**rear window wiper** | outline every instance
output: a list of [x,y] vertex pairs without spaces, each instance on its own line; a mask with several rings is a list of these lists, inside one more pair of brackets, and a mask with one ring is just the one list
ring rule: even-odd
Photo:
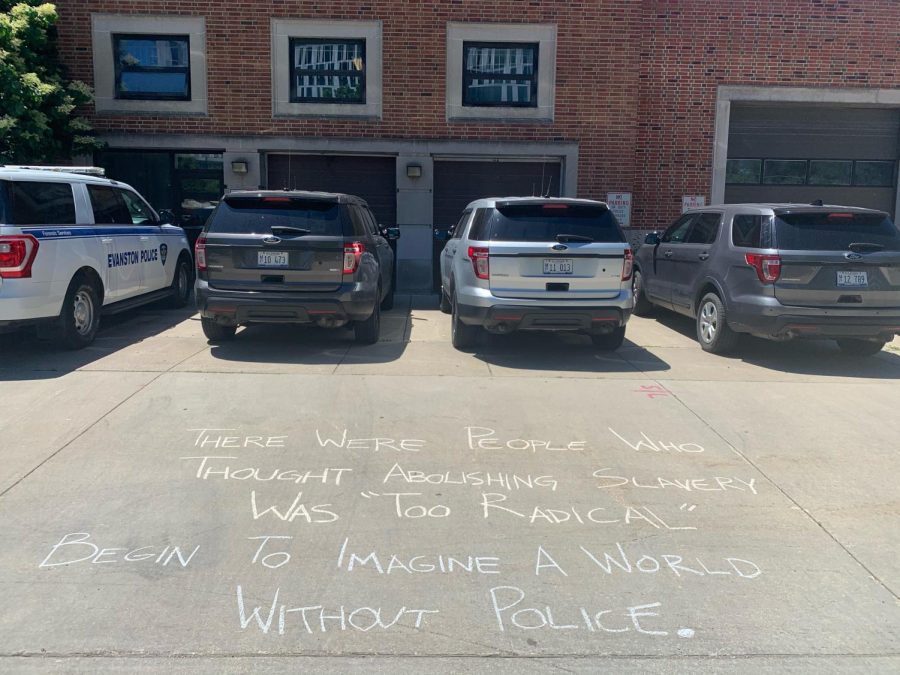
[[278,232],[279,233],[292,234],[301,236],[310,234],[311,230],[307,229],[288,226],[282,226],[276,225],[271,227],[271,231],[274,233]]
[[595,241],[593,238],[587,236],[572,234],[557,234],[556,239],[559,243],[572,242],[586,242],[591,243]]
[[874,243],[858,242],[849,244],[848,249],[853,252],[860,253],[868,253],[882,251],[885,249],[885,245]]

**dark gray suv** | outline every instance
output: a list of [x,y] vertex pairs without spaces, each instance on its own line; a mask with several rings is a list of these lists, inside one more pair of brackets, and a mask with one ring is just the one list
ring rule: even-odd
[[334,328],[352,323],[358,343],[378,342],[381,310],[393,307],[394,254],[387,240],[400,237],[397,228],[381,228],[364,200],[349,195],[293,191],[236,191],[225,196],[207,222],[194,250],[197,271],[196,298],[206,338],[217,341],[234,337],[237,326],[250,323],[308,323]]
[[900,330],[900,233],[885,212],[850,207],[789,204],[738,204],[689,210],[662,234],[649,234],[635,258],[634,286],[636,315],[645,316],[658,306],[695,318],[699,342],[704,350],[722,354],[734,348],[740,332],[777,340],[796,338],[835,339],[842,350],[853,355],[876,355]]

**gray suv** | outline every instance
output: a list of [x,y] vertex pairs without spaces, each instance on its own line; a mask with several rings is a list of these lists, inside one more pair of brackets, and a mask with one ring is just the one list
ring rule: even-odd
[[579,331],[588,334],[599,349],[616,349],[622,344],[632,307],[632,251],[611,211],[601,202],[580,199],[514,198],[483,198],[467,206],[442,252],[440,264],[442,281],[441,310],[452,313],[451,336],[453,345],[460,349],[470,346],[482,328],[494,333],[507,333],[518,330]]
[[365,201],[350,195],[294,191],[238,191],[227,194],[211,215],[195,245],[196,276],[196,299],[206,337],[215,341],[233,338],[238,325],[253,323],[306,323],[334,329],[352,323],[358,343],[378,342],[381,309],[390,309],[393,303],[394,254],[387,240],[399,238],[398,229],[380,227]]
[[636,254],[634,280],[635,314],[645,316],[658,306],[695,318],[698,339],[704,351],[723,353],[733,349],[741,332],[779,341],[794,338],[835,339],[843,351],[855,355],[874,355],[900,331],[900,233],[885,212],[852,207],[790,204],[737,204],[689,210],[662,234],[651,233]]

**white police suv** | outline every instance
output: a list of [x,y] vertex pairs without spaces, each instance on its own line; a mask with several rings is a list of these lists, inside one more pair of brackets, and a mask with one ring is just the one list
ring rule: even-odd
[[187,304],[192,286],[193,264],[185,232],[179,227],[164,223],[159,216],[135,190],[125,184],[97,176],[44,169],[0,166],[0,333],[31,324],[69,349],[85,348],[95,338],[101,314],[109,314],[167,297],[175,308]]

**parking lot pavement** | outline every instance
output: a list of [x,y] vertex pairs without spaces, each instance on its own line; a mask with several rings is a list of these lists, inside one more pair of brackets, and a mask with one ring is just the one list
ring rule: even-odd
[[449,321],[428,298],[399,298],[377,346],[357,346],[351,334],[281,326],[244,328],[233,343],[209,346],[193,314],[150,308],[108,321],[93,348],[64,354],[25,338],[4,341],[0,370],[0,670],[7,672],[279,672],[289,668],[323,672],[644,672],[897,672],[900,667],[900,506],[896,477],[900,468],[900,343],[871,360],[851,360],[827,344],[778,344],[746,340],[739,355],[727,358],[704,354],[693,340],[690,321],[668,316],[632,320],[623,349],[601,354],[579,336],[488,336],[469,354],[449,345]]

